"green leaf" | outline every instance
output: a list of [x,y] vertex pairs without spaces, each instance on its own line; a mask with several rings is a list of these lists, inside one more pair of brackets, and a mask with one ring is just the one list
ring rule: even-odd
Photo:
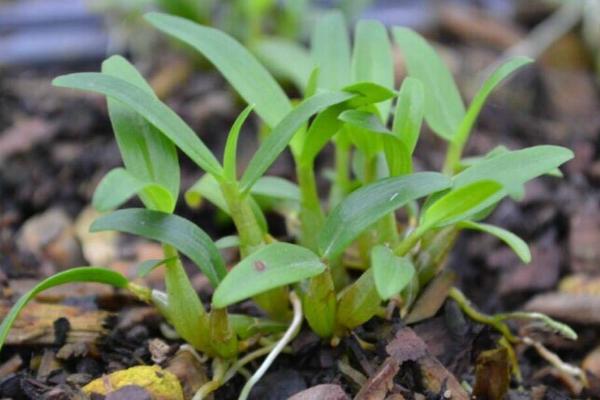
[[492,91],[503,81],[518,69],[534,61],[528,57],[518,56],[509,59],[496,68],[492,73],[485,81],[473,99],[468,108],[467,112],[458,128],[456,136],[451,140],[458,143],[465,143],[467,140],[474,124],[485,102]]
[[[108,98],[107,100],[109,113],[116,139],[127,171],[142,182],[155,183],[167,189],[173,200],[173,207],[179,194],[180,174],[177,153],[175,146],[169,139],[134,110],[121,102]],[[113,56],[102,62],[102,72],[124,80],[138,87],[146,92],[148,96],[156,97],[151,87],[131,64],[121,56]],[[172,212],[169,206],[160,207],[150,198],[153,194],[143,191],[139,194],[146,207],[165,211]]]
[[[205,174],[189,189],[186,192],[184,196],[187,203],[191,208],[199,208],[204,197],[210,202],[228,215],[231,215],[229,208],[219,184],[215,177],[209,174]],[[267,232],[267,222],[263,213],[259,206],[253,198],[248,199],[251,208],[263,232]]]
[[382,123],[375,114],[366,111],[358,110],[346,110],[339,115],[340,120],[354,126],[371,131],[372,132],[389,134],[390,132]]
[[385,246],[377,245],[371,251],[371,266],[373,273],[375,285],[380,298],[386,300],[398,294],[408,285],[415,274],[415,269],[410,259],[406,257],[397,257],[392,250]]
[[486,201],[502,190],[502,185],[497,182],[489,180],[481,180],[452,190],[439,198],[425,210],[420,224],[423,229],[429,229],[468,218],[485,208]]
[[503,185],[504,189],[488,199],[482,206],[482,209],[495,204],[506,195],[522,191],[522,185],[534,178],[552,171],[565,162],[573,158],[573,151],[559,146],[542,145],[519,150],[506,152],[487,159],[482,160],[453,177],[453,188],[459,188],[480,180],[493,180]]
[[294,201],[295,202],[300,202],[300,189],[296,184],[282,178],[273,176],[263,176],[252,186],[251,193],[255,196],[262,196],[270,199]]
[[462,228],[475,230],[487,233],[497,237],[510,247],[519,257],[524,263],[529,263],[531,260],[531,254],[528,246],[520,237],[509,231],[499,227],[487,224],[472,222],[474,221],[463,221],[458,224],[458,227]]
[[[392,90],[394,86],[394,67],[389,39],[387,31],[383,24],[377,21],[371,20],[362,20],[357,23],[355,33],[354,48],[352,58],[352,82],[373,82]],[[388,118],[391,104],[390,100],[382,103],[377,104],[380,118],[385,123]]]
[[393,98],[396,94],[393,90],[372,82],[359,82],[344,87],[343,91],[355,94],[360,96],[349,101],[349,106],[356,108],[377,103]]
[[215,244],[216,247],[221,250],[223,249],[239,247],[240,245],[240,241],[239,236],[235,235],[230,235],[221,238],[216,241]]
[[338,118],[340,113],[347,108],[347,104],[342,103],[328,108],[318,114],[310,125],[303,139],[303,144],[300,157],[301,163],[312,164],[319,153],[328,142],[341,128],[343,124]]
[[269,319],[253,317],[241,314],[229,314],[229,321],[233,329],[241,340],[247,339],[258,334],[267,335],[274,334],[285,331],[288,326],[286,323],[269,320]]
[[349,136],[359,150],[365,153],[369,159],[374,156],[383,149],[386,159],[391,176],[397,176],[412,172],[412,159],[405,144],[382,124],[377,116],[369,112],[357,110],[347,110],[340,114],[339,119],[351,126],[359,129],[348,129]]
[[300,90],[306,93],[307,86],[309,79],[314,67],[314,64],[308,52],[301,46],[293,41],[286,39],[273,37],[261,39],[253,48],[255,54],[274,75],[290,81]]
[[143,193],[145,200],[145,205],[151,209],[168,213],[172,213],[176,204],[170,192],[164,187],[156,183],[142,181],[131,174],[123,168],[115,168],[108,173],[100,182],[94,193],[92,201],[93,206],[99,211],[104,212],[118,207],[124,203],[134,195]]
[[318,19],[311,38],[311,55],[314,62],[319,69],[318,86],[320,88],[334,90],[339,90],[350,83],[351,67],[350,42],[346,25],[342,14],[338,11],[330,11]]
[[352,193],[334,209],[326,219],[318,241],[322,256],[329,259],[334,258],[343,252],[346,247],[367,228],[387,214],[403,206],[411,201],[435,192],[448,188],[452,182],[446,177],[438,173],[424,172],[410,175],[383,179],[363,187]]
[[65,75],[57,78],[52,82],[56,86],[84,90],[100,93],[120,101],[141,115],[150,123],[158,129],[174,143],[199,166],[205,171],[218,176],[222,175],[222,168],[212,153],[183,120],[166,105],[140,88],[121,79],[104,74],[96,73],[76,73]]
[[244,109],[236,119],[229,132],[224,152],[223,161],[224,175],[233,181],[237,181],[237,166],[236,162],[237,158],[237,145],[242,126],[248,117],[253,108],[253,105],[249,105]]
[[286,243],[272,243],[258,250],[245,258],[232,269],[214,292],[212,303],[214,307],[221,308],[275,288],[298,282],[304,279],[317,275],[325,270],[325,266],[320,260],[316,254],[303,247]]
[[155,269],[175,259],[176,258],[168,258],[164,259],[154,259],[146,260],[137,265],[136,272],[136,276],[141,278],[145,277]]
[[200,299],[192,285],[181,262],[176,250],[171,245],[163,245],[165,257],[170,261],[166,261],[165,276],[165,284],[168,298],[168,302],[166,307],[162,309],[167,319],[173,326],[178,334],[186,341],[200,351],[212,353],[212,344],[209,338],[208,316]]
[[90,231],[95,232],[113,230],[137,235],[168,244],[176,248],[192,260],[207,277],[215,288],[226,274],[224,263],[218,250],[208,235],[201,229],[190,221],[178,216],[150,210],[132,208],[119,210],[99,218],[92,224]]
[[465,108],[455,83],[449,71],[439,56],[423,37],[408,28],[396,27],[392,30],[394,37],[404,56],[409,75],[420,80],[423,85],[425,98],[425,119],[433,131],[447,140],[452,140],[456,133],[465,115]]
[[381,298],[379,296],[374,282],[373,269],[368,269],[352,284],[340,293],[338,302],[337,323],[349,329],[353,329],[363,324],[373,317],[380,309]]
[[259,148],[252,158],[240,181],[240,187],[242,191],[248,191],[255,183],[267,170],[289,143],[296,132],[307,122],[310,117],[332,105],[340,103],[352,97],[352,95],[344,92],[324,92],[309,98],[303,101],[278,124],[273,129],[271,133],[261,144]]
[[334,334],[336,315],[336,292],[330,270],[326,271],[312,278],[300,285],[303,310],[304,315],[312,331],[324,338],[330,337]]
[[158,29],[190,45],[209,59],[248,104],[254,104],[256,112],[268,125],[272,127],[278,124],[292,109],[290,101],[276,81],[251,53],[235,40],[226,34],[216,29],[199,25],[185,19],[164,14],[156,13],[149,13],[144,16],[150,23]]
[[418,79],[411,77],[406,77],[403,82],[400,89],[394,117],[392,130],[397,137],[404,143],[411,156],[419,139],[424,112],[424,89],[422,84]]
[[21,311],[36,295],[43,291],[59,285],[78,282],[93,282],[106,284],[121,288],[127,288],[129,282],[123,275],[105,268],[95,267],[77,267],[61,272],[45,279],[32,288],[17,301],[6,316],[4,316],[0,327],[0,351],[4,343],[11,327]]

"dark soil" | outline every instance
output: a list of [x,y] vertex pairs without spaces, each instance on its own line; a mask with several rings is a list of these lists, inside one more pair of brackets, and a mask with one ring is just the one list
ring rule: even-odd
[[[543,143],[556,144],[572,148],[576,158],[563,168],[564,180],[546,176],[531,183],[522,202],[505,201],[488,220],[516,233],[532,246],[533,263],[526,267],[493,237],[463,232],[447,266],[458,273],[458,285],[480,310],[489,313],[530,308],[566,319],[580,335],[574,344],[541,332],[544,343],[565,361],[588,369],[589,388],[582,391],[575,380],[551,367],[531,348],[518,354],[524,383],[512,382],[507,399],[532,399],[600,398],[600,355],[591,353],[599,344],[600,305],[598,300],[590,300],[590,309],[583,313],[572,300],[579,295],[599,296],[600,286],[600,91],[586,52],[577,35],[571,33],[545,53],[537,64],[522,72],[494,94],[482,113],[467,154],[482,154],[501,144],[514,149]],[[83,260],[81,252],[57,237],[24,239],[21,230],[35,216],[60,209],[71,227],[88,205],[99,178],[121,162],[102,98],[58,90],[50,86],[51,78],[69,71],[98,70],[97,64],[3,71],[0,77],[0,281],[0,302],[7,305],[37,280],[66,267],[62,261]],[[423,374],[424,361],[437,358],[458,381],[475,385],[479,356],[497,347],[498,333],[465,317],[453,301],[448,300],[435,317],[410,327],[427,346],[427,356],[394,356],[385,347],[407,332],[399,316],[387,321],[375,319],[356,332],[359,338],[376,344],[375,349],[363,350],[353,335],[334,348],[304,330],[293,344],[293,354],[284,354],[252,393],[255,399],[284,399],[297,392],[322,383],[339,383],[348,394],[356,394],[364,384],[340,369],[340,360],[366,378],[372,377],[389,357],[397,361],[398,370],[391,382],[395,392],[411,399],[418,392],[430,399],[442,398],[449,384],[445,379],[440,392],[432,391]],[[51,300],[89,310],[108,310],[114,314],[103,321],[106,331],[98,342],[77,353],[68,342],[69,318],[54,322],[53,342],[26,342],[6,347],[0,357],[0,398],[29,399],[79,398],[78,387],[105,373],[140,364],[153,364],[149,341],[161,337],[172,355],[178,343],[164,337],[160,316],[120,294],[85,288],[75,297],[72,292],[57,292]],[[168,98],[168,102],[219,155],[229,126],[240,106],[216,72],[196,72]],[[504,47],[487,39],[470,36],[447,21],[432,33],[441,43],[467,98],[474,93],[475,72],[494,61]],[[215,238],[231,232],[231,224],[210,206],[191,211],[182,201],[176,212],[197,221]],[[440,168],[444,145],[429,132],[424,132],[417,151],[420,169]],[[123,269],[156,249],[146,244],[129,238],[116,248]],[[581,281],[559,305],[543,300],[544,310],[529,303],[542,293],[558,297],[559,285],[567,276]],[[239,375],[217,392],[217,399],[235,399],[244,379]],[[44,354],[54,356],[62,350],[72,352],[46,374],[39,374]],[[182,160],[184,190],[201,175],[188,160]],[[283,156],[270,173],[290,178],[294,177],[289,157]],[[247,161],[255,145],[253,135],[243,134],[242,159]],[[525,31],[535,18],[525,14],[517,32]],[[206,283],[198,276],[193,282],[201,293],[206,294]],[[329,165],[331,159],[327,153],[319,158],[320,169]],[[281,227],[281,221],[272,216],[272,225]],[[147,282],[160,288],[160,278]],[[83,238],[73,235],[76,244]],[[160,66],[147,73],[156,73]]]

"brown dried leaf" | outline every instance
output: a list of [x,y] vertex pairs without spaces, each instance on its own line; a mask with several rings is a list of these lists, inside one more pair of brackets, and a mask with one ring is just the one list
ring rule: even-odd
[[476,379],[472,394],[477,398],[488,399],[503,399],[508,390],[510,382],[510,371],[511,367],[508,352],[504,346],[500,348],[484,351],[477,356],[476,367]]

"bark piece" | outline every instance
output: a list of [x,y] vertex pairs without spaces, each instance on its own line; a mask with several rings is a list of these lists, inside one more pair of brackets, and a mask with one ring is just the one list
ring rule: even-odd
[[[54,345],[56,341],[54,322],[60,318],[67,318],[70,324],[70,328],[66,336],[66,343],[76,343],[93,344],[100,337],[107,333],[104,323],[111,313],[100,310],[85,310],[79,307],[32,302],[20,313],[6,339],[6,345]],[[0,303],[0,316],[6,315],[11,307],[6,303]]]

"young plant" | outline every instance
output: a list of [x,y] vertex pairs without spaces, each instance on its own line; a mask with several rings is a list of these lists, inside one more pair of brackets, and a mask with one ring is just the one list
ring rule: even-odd
[[[212,62],[249,105],[237,118],[228,135],[221,163],[183,120],[158,99],[133,66],[117,55],[106,60],[100,73],[83,73],[61,76],[53,82],[58,86],[104,94],[125,167],[110,171],[98,186],[92,202],[103,212],[117,207],[136,194],[146,208],[118,210],[103,216],[93,223],[92,231],[114,230],[142,236],[163,243],[164,259],[144,262],[140,268],[142,274],[164,265],[166,293],[137,286],[109,269],[92,267],[69,270],[41,283],[17,303],[0,328],[0,344],[21,308],[40,291],[59,284],[81,280],[99,282],[130,290],[139,299],[154,303],[185,341],[216,360],[212,381],[199,390],[198,399],[222,385],[246,363],[269,352],[267,359],[242,391],[241,399],[297,332],[303,317],[314,332],[336,344],[338,338],[377,315],[384,316],[383,302],[396,299],[406,314],[421,288],[438,274],[459,230],[472,229],[492,234],[510,246],[525,263],[531,258],[527,245],[510,231],[479,222],[507,196],[519,197],[527,180],[550,173],[573,156],[569,150],[555,146],[538,146],[512,151],[502,148],[478,159],[462,160],[462,152],[483,103],[494,87],[529,60],[518,57],[504,62],[488,78],[466,111],[451,76],[431,47],[417,34],[401,27],[392,31],[407,60],[409,75],[395,91],[390,41],[386,29],[376,21],[359,21],[351,46],[342,14],[332,12],[319,19],[312,38],[310,63],[289,62],[287,67],[298,78],[304,98],[292,101],[266,69],[248,50],[223,32],[177,17],[152,12],[146,19],[158,29],[190,45]],[[206,173],[184,196],[192,206],[206,199],[231,216],[238,234],[213,242],[199,226],[173,214],[179,193],[179,170],[176,147]],[[412,156],[424,121],[449,144],[444,172],[413,172]],[[242,126],[253,110],[269,129],[243,173],[238,175],[237,144]],[[335,159],[328,205],[317,190],[314,161],[329,142],[334,146]],[[195,293],[182,266],[180,252],[192,261],[215,288],[208,312]],[[295,163],[298,184],[265,175],[271,164],[289,146]],[[271,236],[262,205],[284,214],[294,243],[279,242]],[[252,298],[272,319],[261,319],[228,313],[227,307]],[[241,259],[228,272],[218,248],[239,246]],[[268,337],[267,345],[239,358],[258,336]],[[399,225],[395,212],[403,208],[410,217],[408,226]],[[563,326],[545,317],[531,316],[544,322]],[[349,269],[361,271],[354,281]],[[287,303],[288,294],[293,307],[291,313]]]

